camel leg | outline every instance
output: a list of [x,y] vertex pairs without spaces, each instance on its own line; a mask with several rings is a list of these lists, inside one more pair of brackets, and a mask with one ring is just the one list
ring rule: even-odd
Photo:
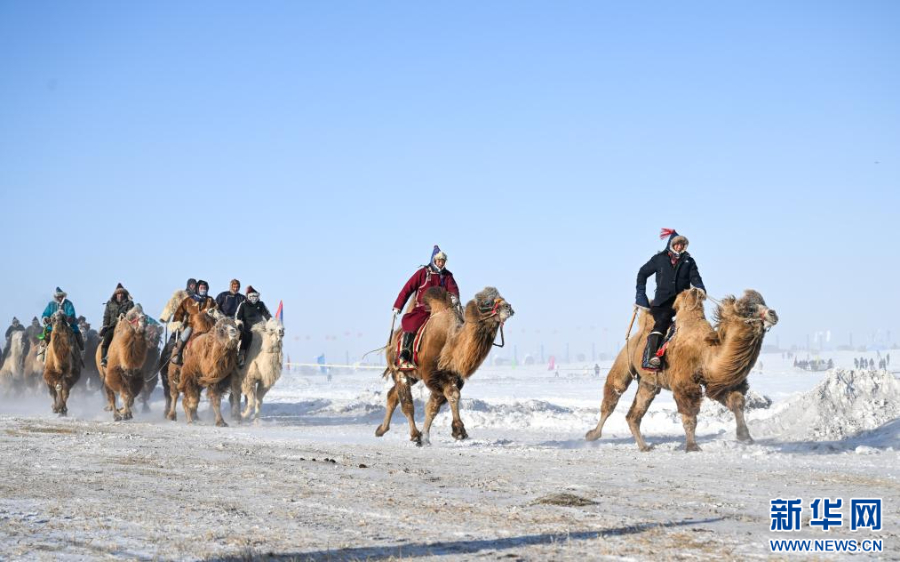
[[210,402],[212,408],[215,414],[215,425],[218,427],[227,427],[228,425],[224,420],[221,411],[221,403],[222,393],[215,384],[208,387],[207,392],[207,396]]
[[241,392],[242,382],[237,373],[231,376],[229,401],[231,414],[230,413],[231,419],[240,424],[243,420],[240,403],[242,394]]
[[261,381],[257,383],[256,397],[255,412],[254,422],[258,423],[260,419],[262,406],[264,397],[269,390]]
[[56,387],[56,383],[45,377],[45,381],[48,387],[50,395],[53,401],[52,408],[53,413],[59,413],[59,402]]
[[410,440],[416,443],[417,446],[422,446],[422,440],[421,434],[416,426],[414,416],[414,403],[407,377],[401,374],[398,378],[396,386],[401,408],[409,423],[410,431]]
[[701,450],[697,443],[695,434],[697,423],[697,416],[699,412],[702,399],[702,391],[699,387],[693,388],[673,388],[673,393],[675,401],[682,416],[682,421],[686,436],[685,452],[696,452]]
[[126,383],[121,393],[122,403],[123,401],[123,407],[120,411],[124,420],[129,420],[133,418],[132,408],[135,400],[133,395],[128,387],[128,384]]
[[607,377],[604,387],[604,394],[601,407],[601,415],[598,424],[594,429],[587,432],[585,436],[585,440],[592,441],[599,439],[602,434],[602,429],[606,421],[615,409],[621,396],[627,389],[630,385],[633,379],[627,368],[618,368],[614,365]]
[[107,405],[104,411],[109,411],[113,412],[114,417],[114,421],[121,421],[122,419],[121,415],[116,406],[116,396],[114,392],[107,386],[103,385],[103,390],[106,395],[107,401]]
[[184,396],[182,400],[186,418],[186,423],[193,424],[195,416],[194,416],[199,400],[199,391],[191,381],[186,380],[184,386],[183,392]]
[[459,409],[460,393],[458,383],[454,382],[444,389],[444,396],[449,403],[453,419],[451,426],[452,428],[452,436],[458,440],[463,440],[468,438],[468,436],[460,416]]
[[428,402],[426,405],[426,414],[423,429],[423,443],[430,446],[430,432],[431,426],[435,417],[439,412],[441,408],[447,401],[446,397],[441,393],[432,391]]
[[397,406],[399,401],[399,399],[396,382],[395,384],[388,392],[386,400],[386,412],[385,417],[381,425],[375,431],[377,437],[383,436],[390,428],[390,424],[393,413]]
[[69,394],[69,389],[68,385],[63,381],[58,389],[59,403],[59,415],[64,417],[67,416],[67,401]]
[[660,388],[649,384],[639,383],[638,389],[631,407],[626,416],[626,420],[639,448],[643,452],[651,451],[652,447],[647,445],[642,436],[640,429],[640,425],[643,417],[646,413],[655,397],[660,392]]
[[252,413],[252,410],[255,403],[256,384],[251,384],[246,396],[247,402],[244,409],[241,413],[241,417],[245,419],[249,419]]
[[744,394],[738,391],[732,391],[718,401],[728,408],[734,414],[736,422],[736,435],[738,440],[742,442],[753,443],[754,441],[751,436],[747,425],[745,421],[744,414],[745,399]]
[[165,418],[171,421],[176,421],[177,417],[177,413],[176,409],[179,396],[179,391],[176,384],[174,382],[170,385],[166,384],[168,392],[166,393],[167,405]]

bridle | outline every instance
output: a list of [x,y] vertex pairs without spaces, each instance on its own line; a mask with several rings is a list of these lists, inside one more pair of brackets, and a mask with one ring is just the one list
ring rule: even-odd
[[[479,310],[481,314],[481,321],[498,315],[501,305],[508,304],[502,297],[498,297],[493,300],[493,303],[486,303],[482,305],[479,305]],[[501,344],[492,343],[492,345],[501,348],[505,346],[505,336],[503,331],[505,320],[501,319],[499,328],[501,339]]]

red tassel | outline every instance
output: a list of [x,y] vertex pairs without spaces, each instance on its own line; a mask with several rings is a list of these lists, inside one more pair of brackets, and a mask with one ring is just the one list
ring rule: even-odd
[[664,239],[676,233],[675,229],[666,228],[662,228],[660,234],[660,239]]

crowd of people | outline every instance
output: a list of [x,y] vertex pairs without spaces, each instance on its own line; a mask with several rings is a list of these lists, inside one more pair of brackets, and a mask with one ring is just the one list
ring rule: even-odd
[[[199,315],[217,308],[224,316],[234,319],[241,333],[238,363],[242,367],[252,339],[252,327],[258,323],[268,321],[272,316],[257,290],[252,285],[247,287],[245,295],[240,292],[241,285],[239,280],[232,278],[229,290],[221,292],[215,299],[208,296],[209,286],[207,281],[191,279],[187,281],[185,289],[176,291],[172,298],[177,300],[171,312],[164,311],[158,321],[147,315],[148,322],[152,324],[169,323],[172,334],[168,348],[171,352],[163,358],[179,365],[185,344],[192,338],[209,331],[211,324]],[[74,304],[61,288],[57,287],[40,317],[35,316],[27,328],[15,316],[6,332],[0,366],[4,363],[9,353],[12,336],[16,332],[23,332],[25,346],[23,358],[32,345],[45,347],[49,342],[52,329],[51,317],[56,314],[64,315],[79,350],[84,353],[86,335],[95,333],[84,316],[77,316]],[[108,350],[120,318],[135,306],[134,298],[120,282],[104,306],[102,326],[98,334],[102,350],[101,366],[106,366]]]

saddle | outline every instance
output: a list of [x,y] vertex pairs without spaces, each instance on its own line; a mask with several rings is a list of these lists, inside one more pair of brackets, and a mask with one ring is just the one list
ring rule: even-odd
[[654,367],[649,364],[650,357],[649,348],[645,345],[642,359],[642,369],[653,372],[657,372],[666,369],[666,359],[665,355],[669,343],[675,335],[677,330],[676,324],[673,320],[672,324],[669,328],[660,346],[655,355],[660,358],[660,367]]
[[425,331],[430,321],[430,317],[417,331],[413,342],[412,359],[410,363],[411,367],[400,368],[399,357],[402,350],[402,337],[397,337],[395,366],[401,371],[406,372],[416,370],[419,362],[418,358],[418,354]]

